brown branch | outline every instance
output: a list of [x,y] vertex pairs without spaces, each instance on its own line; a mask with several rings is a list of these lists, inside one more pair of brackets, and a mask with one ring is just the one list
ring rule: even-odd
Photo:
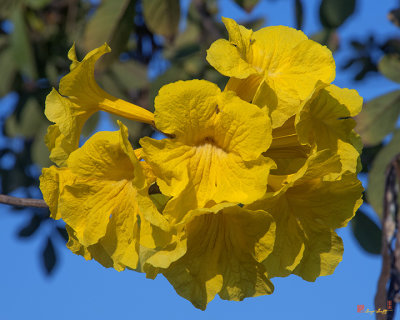
[[375,307],[378,311],[379,308],[384,309],[387,305],[388,300],[392,301],[392,311],[386,314],[380,313],[376,313],[376,320],[386,320],[393,319],[395,308],[394,294],[400,289],[398,276],[400,271],[400,234],[399,230],[400,222],[400,216],[398,212],[397,200],[398,192],[396,188],[396,180],[400,182],[400,154],[392,160],[387,169],[385,175],[385,188],[383,208],[382,231],[382,267],[380,276],[378,282],[378,286],[375,298]]
[[27,207],[48,208],[48,207],[44,200],[39,199],[21,198],[0,194],[0,203],[9,205]]

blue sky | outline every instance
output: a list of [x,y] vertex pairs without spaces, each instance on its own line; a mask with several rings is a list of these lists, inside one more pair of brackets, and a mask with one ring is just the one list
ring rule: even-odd
[[[0,320],[45,319],[94,319],[98,320],[114,318],[135,319],[142,317],[149,319],[219,319],[223,318],[234,319],[252,318],[269,319],[316,319],[335,320],[339,317],[345,319],[373,319],[372,315],[356,313],[357,305],[364,304],[366,308],[373,309],[373,301],[381,265],[379,257],[370,255],[361,250],[355,241],[349,227],[337,231],[343,239],[345,249],[343,259],[332,276],[319,278],[315,283],[310,283],[293,276],[281,279],[272,279],[276,289],[273,295],[247,299],[242,302],[227,302],[217,298],[212,301],[205,312],[197,310],[186,300],[178,296],[166,280],[160,276],[155,280],[148,280],[141,274],[133,272],[118,272],[104,268],[94,261],[88,262],[65,249],[60,250],[60,262],[54,275],[49,278],[44,276],[38,254],[41,249],[43,238],[51,229],[44,225],[33,238],[28,241],[16,240],[16,232],[26,221],[26,214],[10,214],[6,206],[0,206],[0,244],[3,262],[0,267]],[[384,38],[390,35],[399,35],[399,30],[386,20],[387,12],[395,6],[397,1],[383,1],[359,0],[356,14],[338,30],[343,43],[352,38],[365,39],[371,32]],[[366,100],[398,88],[398,84],[389,81],[378,75],[372,76],[359,83],[351,81],[351,74],[338,68],[335,84],[356,89]],[[281,0],[279,1],[261,1],[250,16],[257,17],[266,16],[268,25],[283,25],[294,26],[293,0]],[[309,36],[319,30],[318,13],[318,0],[306,0],[305,5],[305,31]],[[220,0],[220,14],[240,20],[250,17],[233,4],[231,0]],[[335,58],[338,66],[342,66],[349,53],[348,48],[344,45]]]

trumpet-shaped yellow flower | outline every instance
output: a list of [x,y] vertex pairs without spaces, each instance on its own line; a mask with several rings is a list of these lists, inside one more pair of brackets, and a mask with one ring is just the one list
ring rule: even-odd
[[[245,298],[272,293],[274,289],[269,279],[294,274],[313,282],[317,277],[331,274],[342,259],[343,245],[335,230],[345,226],[361,204],[362,187],[356,175],[360,168],[361,143],[354,131],[354,116],[361,110],[362,100],[354,90],[342,89],[330,84],[335,77],[335,66],[330,50],[308,39],[301,31],[281,26],[264,28],[254,33],[230,19],[223,18],[230,40],[216,40],[208,51],[207,60],[221,73],[231,78],[223,92],[213,83],[203,80],[180,81],[163,86],[155,100],[155,114],[111,96],[97,85],[94,78],[94,67],[97,60],[110,50],[106,44],[88,53],[82,61],[78,61],[73,46],[68,55],[71,62],[70,72],[60,82],[59,92],[54,89],[47,97],[45,114],[54,124],[49,127],[46,142],[51,152],[51,159],[58,165],[43,170],[40,187],[53,219],[64,219],[69,237],[67,248],[86,259],[95,259],[104,266],[122,270],[126,268],[145,273],[150,278],[163,274],[179,294],[203,311],[217,293],[222,299],[241,301]],[[89,117],[100,110],[150,124],[167,136],[159,141],[147,137],[140,139],[141,149],[133,150],[128,141],[127,129],[121,125],[119,132],[101,132],[94,135],[79,149],[79,140],[82,127]]]
[[158,129],[172,137],[160,141],[144,137],[140,142],[143,148],[143,157],[149,163],[157,177],[157,182],[163,194],[176,197],[180,194],[183,189],[191,190],[192,207],[190,209],[200,208],[225,201],[240,203],[250,203],[265,194],[269,170],[273,164],[271,160],[262,156],[262,152],[267,150],[271,140],[271,128],[267,115],[257,107],[243,101],[231,92],[221,92],[217,86],[204,80],[193,80],[191,81],[181,81],[164,86],[160,91],[155,101],[155,124]]
[[167,254],[161,251],[156,260],[152,257],[147,260],[147,270],[157,268],[157,272],[161,272],[174,287],[178,294],[191,301],[194,306],[203,310],[217,293],[222,299],[240,301],[247,297],[253,297],[272,293],[274,288],[272,284],[267,278],[266,270],[260,262],[266,259],[273,249],[274,241],[275,224],[270,214],[263,211],[249,211],[231,203],[217,205],[211,208],[192,210],[185,217],[176,227],[180,234],[178,242],[185,241],[186,253],[176,261],[169,259],[169,263],[165,263],[165,257],[170,257],[173,251],[180,250],[181,245],[177,244],[175,249],[165,248],[171,251]]
[[284,26],[267,27],[254,32],[239,25],[233,20],[228,18],[222,18],[229,34],[229,40],[219,39],[213,43],[207,53],[207,60],[218,71],[224,75],[231,77],[227,85],[227,90],[234,90],[242,98],[247,101],[251,101],[261,107],[267,105],[271,114],[273,128],[280,127],[287,120],[298,112],[302,102],[310,95],[319,81],[329,84],[335,78],[335,64],[331,52],[325,47],[309,39],[300,31]]
[[40,187],[45,200],[48,204],[53,218],[58,219],[62,218],[67,224],[70,237],[69,246],[72,250],[88,259],[94,258],[105,266],[121,270],[127,267],[134,269],[137,265],[139,244],[153,247],[155,243],[143,242],[147,235],[141,236],[140,232],[141,228],[149,228],[150,223],[160,226],[161,217],[153,217],[154,211],[146,210],[142,212],[139,208],[141,202],[148,206],[151,201],[148,197],[146,179],[142,168],[129,143],[127,129],[120,123],[120,130],[116,132],[99,132],[92,137],[80,148],[71,153],[68,159],[66,167],[58,168],[54,166],[44,170],[40,179]]
[[54,89],[46,98],[46,103],[45,114],[48,119],[56,124],[49,128],[46,138],[46,142],[51,152],[50,157],[57,165],[65,165],[69,155],[72,151],[78,148],[81,131],[84,124],[94,113],[100,110],[122,116],[128,119],[140,121],[147,123],[152,123],[153,119],[153,114],[149,111],[140,107],[120,99],[113,97],[100,88],[96,82],[94,76],[94,70],[95,64],[100,57],[106,53],[110,52],[108,45],[104,45],[88,53],[80,63],[77,59],[74,45],[70,50],[68,56],[72,62],[70,67],[71,71],[60,80],[59,93]]
[[284,276],[294,273],[309,281],[313,281],[319,276],[328,275],[332,273],[337,265],[341,261],[343,249],[342,242],[335,232],[336,228],[344,227],[353,216],[362,202],[361,197],[363,189],[355,174],[346,172],[339,176],[333,182],[329,175],[341,172],[341,164],[339,156],[328,150],[324,150],[313,154],[309,157],[303,167],[294,174],[284,177],[281,181],[281,188],[277,188],[278,191],[268,193],[264,198],[244,207],[250,210],[264,210],[272,214],[276,223],[276,236],[274,250],[263,263],[268,273],[269,277]]

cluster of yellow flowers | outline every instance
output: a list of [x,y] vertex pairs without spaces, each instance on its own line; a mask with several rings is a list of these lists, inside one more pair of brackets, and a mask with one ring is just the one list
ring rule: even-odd
[[[362,187],[356,176],[360,169],[361,140],[353,130],[355,123],[352,117],[361,110],[362,99],[355,90],[343,89],[331,84],[335,76],[335,65],[331,52],[325,47],[309,39],[300,31],[283,26],[267,27],[255,32],[247,29],[230,19],[222,18],[229,33],[229,40],[220,39],[213,43],[207,53],[207,60],[218,72],[230,78],[224,90],[205,80],[180,81],[163,86],[156,97],[154,114],[140,107],[109,95],[98,86],[94,78],[94,65],[99,58],[110,50],[106,44],[92,51],[81,61],[77,60],[74,47],[70,50],[71,71],[61,79],[58,93],[55,89],[47,96],[45,114],[54,124],[49,127],[46,139],[55,166],[43,169],[40,187],[53,219],[64,219],[69,236],[68,248],[86,259],[94,259],[104,266],[122,270],[126,268],[144,273],[150,278],[163,274],[179,294],[201,310],[218,294],[222,299],[237,300],[272,293],[274,288],[269,279],[294,274],[313,282],[317,277],[331,274],[342,258],[343,244],[335,229],[346,225],[361,204]],[[127,128],[120,122],[118,132],[97,132],[80,148],[79,141],[81,130],[86,120],[99,109],[150,124],[168,137],[159,141],[146,136],[139,141],[142,148],[134,150],[128,140]]]

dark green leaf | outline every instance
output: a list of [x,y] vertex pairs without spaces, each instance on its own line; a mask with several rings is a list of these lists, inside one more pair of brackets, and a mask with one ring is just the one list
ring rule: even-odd
[[24,0],[24,2],[25,4],[33,9],[35,9],[37,10],[42,8],[49,4],[52,0]]
[[351,222],[352,230],[355,237],[363,249],[369,253],[374,254],[381,254],[381,242],[382,232],[379,226],[373,221],[360,209],[359,209],[354,217]]
[[391,141],[379,152],[374,161],[371,169],[369,175],[367,193],[367,197],[369,202],[380,217],[381,215],[382,217],[384,196],[385,180],[385,173],[389,164],[397,154],[400,154],[400,130],[396,130],[393,136]]
[[11,34],[11,49],[13,53],[13,59],[21,73],[27,77],[32,80],[36,79],[37,73],[34,56],[33,50],[30,41],[22,7],[15,9],[11,16],[11,21],[13,22],[14,28],[13,32]]
[[355,9],[356,1],[354,0],[322,0],[320,8],[320,20],[323,26],[331,29],[335,29],[342,25],[347,18],[352,15]]
[[266,19],[261,17],[259,18],[257,18],[245,21],[243,24],[246,28],[254,30],[258,30],[264,27],[266,23]]
[[389,79],[395,82],[400,83],[400,56],[397,54],[387,54],[382,57],[378,64],[378,69],[381,73],[383,75]]
[[361,43],[361,42],[356,40],[352,40],[350,43],[353,48],[358,51],[363,51],[367,49],[367,48],[366,44]]
[[178,32],[179,23],[180,19],[180,4],[179,0],[145,0],[147,1],[142,1],[143,13],[147,27],[154,33],[164,36],[168,39],[173,39]]
[[63,227],[61,227],[57,226],[56,228],[57,232],[65,242],[68,242],[69,238],[68,234],[65,228]]
[[222,75],[214,69],[208,68],[204,73],[204,79],[212,82],[218,85],[221,90],[223,90],[227,84],[228,78]]
[[170,83],[180,80],[188,80],[191,78],[190,76],[181,66],[177,65],[172,65],[167,71],[155,79],[155,80],[151,82],[150,93],[150,101],[153,102],[158,93],[159,89],[164,85]]
[[332,52],[336,51],[339,47],[339,38],[336,31],[331,29],[325,29],[327,28],[323,29],[317,33],[312,35],[310,38],[315,41],[323,45],[326,45]]
[[13,55],[13,53],[10,48],[8,48],[0,52],[0,68],[1,72],[0,83],[0,97],[4,96],[5,95],[10,92],[13,84],[16,73],[16,66],[14,62]]
[[10,170],[2,170],[1,175],[1,179],[2,193],[7,194],[8,194],[16,189],[20,187],[27,187],[31,184],[31,180],[27,177],[25,173],[18,168],[13,168]]
[[104,43],[107,42],[113,51],[106,55],[102,61],[100,66],[104,67],[113,61],[118,59],[120,55],[126,48],[127,43],[134,26],[135,0],[103,0],[93,16],[89,21],[84,34],[84,46],[86,51],[89,51],[100,46]]
[[44,141],[44,137],[47,132],[47,129],[48,125],[42,125],[38,130],[33,142],[31,150],[31,156],[34,163],[40,167],[48,167],[54,164],[50,161],[49,157],[50,153]]
[[364,147],[362,151],[361,158],[362,168],[362,172],[368,173],[375,158],[382,148],[383,147],[382,143],[377,145],[369,147]]
[[27,225],[22,228],[18,233],[18,237],[22,238],[26,238],[32,236],[35,232],[40,226],[42,221],[43,221],[41,217],[39,215],[35,214],[31,217],[31,218]]
[[12,13],[16,7],[20,5],[21,0],[1,0],[0,3],[0,19],[7,19]]
[[48,237],[43,251],[42,254],[43,261],[45,269],[47,275],[51,275],[52,272],[56,264],[57,260],[55,249],[52,241],[50,237]]
[[389,21],[390,21],[395,25],[398,27],[400,27],[400,9],[398,8],[396,9],[394,9],[389,12],[387,17]]
[[46,121],[44,117],[42,107],[40,106],[35,98],[32,97],[27,99],[27,100],[21,111],[19,120],[17,119],[17,115],[15,113],[8,118],[5,125],[5,130],[7,135],[11,137],[18,137],[33,138],[37,134],[38,130]]
[[235,0],[235,2],[247,12],[250,13],[257,4],[258,4],[259,0]]
[[300,30],[301,28],[302,30],[303,22],[303,7],[302,0],[295,0],[295,12],[296,24],[296,28]]
[[96,112],[87,120],[83,127],[81,132],[84,137],[87,138],[92,134],[97,127],[100,117],[100,113],[98,112]]
[[147,66],[138,62],[133,60],[128,61],[115,63],[111,66],[110,71],[117,80],[122,87],[126,90],[130,90],[144,88],[142,87],[148,86],[149,82],[147,75]]
[[393,131],[395,129],[396,123],[400,113],[400,90],[397,90],[378,97],[364,104],[362,111],[356,118],[357,123],[356,130],[361,136],[362,140],[365,145],[375,145],[381,142],[383,138]]

